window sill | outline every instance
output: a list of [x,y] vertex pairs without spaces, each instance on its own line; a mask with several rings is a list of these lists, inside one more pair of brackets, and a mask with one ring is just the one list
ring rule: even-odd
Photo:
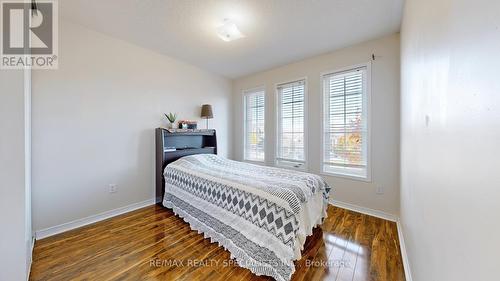
[[278,163],[274,163],[274,167],[279,168],[290,170],[305,172],[307,172],[308,171],[307,166],[304,165],[300,167],[295,167],[287,165],[279,165]]
[[330,172],[325,171],[321,171],[320,174],[321,175],[325,176],[334,177],[352,180],[365,182],[369,183],[372,182],[370,176],[365,177],[361,176],[345,174]]

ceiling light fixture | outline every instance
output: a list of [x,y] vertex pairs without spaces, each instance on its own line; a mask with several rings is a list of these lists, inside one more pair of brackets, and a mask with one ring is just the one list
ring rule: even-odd
[[224,24],[218,27],[217,30],[217,34],[222,40],[227,42],[235,40],[241,38],[245,37],[245,35],[241,33],[235,23],[225,18],[224,23]]

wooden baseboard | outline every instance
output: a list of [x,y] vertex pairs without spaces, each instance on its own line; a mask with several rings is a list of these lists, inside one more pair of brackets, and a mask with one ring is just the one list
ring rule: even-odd
[[410,265],[407,253],[406,248],[403,232],[403,231],[400,219],[398,218],[396,222],[397,224],[398,235],[400,246],[401,256],[402,254],[403,265],[405,273],[406,281],[412,281],[412,277],[411,272]]
[[330,199],[329,203],[337,207],[343,208],[346,209],[365,214],[376,217],[395,222],[398,220],[398,216],[381,211],[368,208],[336,200],[334,200]]
[[155,197],[144,201],[132,204],[112,210],[80,219],[69,222],[55,226],[40,230],[36,230],[36,239],[42,239],[51,236],[74,229],[80,227],[100,221],[119,215],[138,209],[151,205],[155,204]]

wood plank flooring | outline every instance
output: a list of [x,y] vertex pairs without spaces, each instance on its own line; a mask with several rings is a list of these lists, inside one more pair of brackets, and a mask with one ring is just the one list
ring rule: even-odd
[[[269,277],[257,276],[249,271],[235,265],[227,251],[190,229],[189,225],[166,208],[155,205],[51,237],[36,241],[30,280],[233,280],[273,280]],[[405,280],[396,227],[395,223],[329,205],[327,218],[321,228],[316,228],[313,235],[307,239],[302,259],[296,262],[296,271],[292,277],[293,281],[304,280],[322,280],[355,281],[367,280],[394,281]]]

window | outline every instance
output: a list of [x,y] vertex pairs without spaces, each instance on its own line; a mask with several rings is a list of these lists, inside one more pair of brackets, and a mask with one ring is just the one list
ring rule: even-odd
[[304,169],[306,164],[305,145],[305,133],[304,129],[305,119],[305,80],[278,85],[277,89],[278,97],[277,151],[276,164],[279,166]]
[[324,122],[323,127],[324,131],[322,171],[328,173],[365,179],[369,179],[368,168],[368,106],[368,67],[364,66],[344,71],[325,75],[322,77],[323,83],[324,111]]
[[263,162],[265,159],[265,95],[264,90],[260,89],[256,90],[244,91],[244,108],[245,112],[244,123],[244,160],[253,161],[258,161]]

